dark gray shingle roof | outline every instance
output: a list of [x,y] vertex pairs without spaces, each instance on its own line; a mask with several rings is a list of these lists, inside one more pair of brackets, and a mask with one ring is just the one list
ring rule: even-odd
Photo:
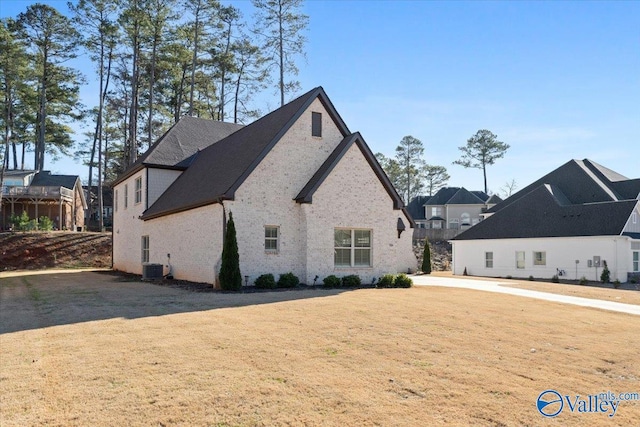
[[320,100],[345,137],[350,133],[346,126],[321,87],[312,90],[216,143],[200,151],[187,169],[143,215],[144,220],[218,202],[224,199],[233,199],[236,190],[291,126],[317,97]]
[[170,168],[183,170],[187,167],[197,152],[225,138],[243,127],[242,125],[198,118],[188,116],[184,116],[176,123],[162,136],[121,175],[112,185],[114,186],[146,166]]
[[425,210],[424,206],[430,198],[430,196],[415,196],[410,202],[407,206],[407,210],[411,216],[415,220],[425,220]]
[[634,200],[614,201],[580,204],[562,204],[563,198],[555,191],[553,186],[543,184],[516,200],[478,224],[457,236],[452,240],[493,239],[548,237],[620,235],[638,201]]
[[30,185],[33,186],[43,186],[60,187],[64,187],[68,189],[73,189],[76,183],[79,178],[77,175],[53,175],[47,171],[43,171],[36,174],[33,179]]
[[437,193],[426,202],[425,205],[432,206],[438,206],[452,204],[484,204],[484,201],[488,199],[488,197],[484,192],[478,191],[469,191],[462,187],[445,187],[440,189]]

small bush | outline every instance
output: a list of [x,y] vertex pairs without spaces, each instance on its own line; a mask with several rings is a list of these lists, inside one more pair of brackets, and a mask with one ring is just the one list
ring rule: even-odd
[[610,271],[608,268],[607,262],[605,261],[603,261],[604,268],[603,269],[600,278],[602,283],[609,283],[610,281]]
[[351,288],[356,287],[360,287],[361,285],[361,280],[359,276],[357,275],[347,275],[342,278],[342,286]]
[[53,230],[53,222],[49,217],[45,216],[41,216],[39,222],[39,229],[43,231],[49,231]]
[[395,280],[394,287],[401,288],[409,288],[413,285],[411,277],[410,279],[406,274],[400,274],[395,277]]
[[35,228],[26,211],[22,211],[21,215],[11,215],[10,219],[10,223],[12,224],[14,230],[23,231],[27,231]]
[[638,282],[638,278],[636,276],[632,276],[634,277],[631,277],[629,281],[630,281],[631,284],[637,284]]
[[295,288],[300,282],[298,277],[296,276],[291,272],[285,274],[281,274],[277,283],[277,287],[280,288]]
[[530,281],[534,281],[535,280],[533,276],[531,274],[528,279]]
[[579,281],[580,285],[585,285],[587,284],[587,280],[585,276],[582,276]]
[[467,268],[465,267],[463,272],[463,276],[468,276]]
[[326,276],[323,280],[323,286],[329,288],[335,288],[340,287],[341,283],[341,279],[334,275]]
[[621,283],[617,278],[613,283],[614,288],[616,289],[620,288],[621,284]]
[[255,284],[256,288],[261,289],[272,289],[276,288],[276,282],[274,278],[273,274],[264,274],[260,276],[255,280]]
[[511,279],[514,278],[510,275],[507,275],[506,278],[507,279]]
[[380,288],[390,288],[394,287],[395,277],[394,275],[390,274],[385,274],[378,280],[377,287]]
[[559,278],[557,274],[553,276],[552,277],[551,281],[554,283],[559,283]]

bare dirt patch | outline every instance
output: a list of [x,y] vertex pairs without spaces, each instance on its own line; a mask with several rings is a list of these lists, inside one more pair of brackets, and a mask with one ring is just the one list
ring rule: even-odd
[[0,233],[0,271],[21,270],[27,269],[32,270],[37,270],[53,268],[75,268],[88,267],[107,268],[112,266],[111,233],[99,233],[69,232],[61,231],[54,232]]
[[552,388],[567,394],[584,396],[605,391],[639,392],[640,366],[637,362],[640,317],[505,295],[459,289],[420,287],[409,289],[318,290],[252,294],[197,293],[134,281],[109,273],[77,273],[0,278],[0,425],[205,425],[232,426],[325,425],[329,426],[418,425],[636,425],[640,417],[640,402],[622,402],[615,416],[564,412],[552,420],[543,419],[534,405],[540,392]]

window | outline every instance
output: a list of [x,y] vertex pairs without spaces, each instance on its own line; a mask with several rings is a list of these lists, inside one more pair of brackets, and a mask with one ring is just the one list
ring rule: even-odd
[[115,199],[114,204],[115,202],[114,208],[117,213],[118,210],[118,196],[119,198],[118,193],[119,195],[118,190],[115,190]]
[[461,215],[461,222],[462,226],[469,226],[471,225],[471,221],[469,213],[466,213],[466,212]]
[[516,254],[516,268],[519,269],[524,269],[525,267],[525,252],[523,251],[517,251]]
[[631,216],[632,220],[632,223],[635,224],[637,223],[637,216],[636,212],[633,212]]
[[141,237],[141,259],[142,263],[146,263],[149,262],[149,236],[147,235]]
[[485,267],[488,268],[493,268],[493,252],[485,252]]
[[127,209],[128,205],[128,186],[129,185],[125,184],[124,189],[124,208]]
[[634,251],[633,254],[633,271],[636,272],[640,271],[640,252],[636,251]]
[[449,229],[458,229],[459,227],[459,219],[457,218],[452,218],[454,219],[450,219],[449,224]]
[[533,262],[534,266],[542,266],[546,265],[546,252],[533,252]]
[[367,267],[371,266],[371,230],[353,229],[334,229],[334,263],[336,267]]
[[265,226],[265,251],[272,253],[278,252],[278,244],[279,228],[276,226]]
[[312,136],[317,137],[322,137],[322,114],[317,112],[312,112]]
[[135,181],[135,204],[137,204],[141,203],[142,199],[142,177],[138,177]]
[[440,216],[441,214],[441,207],[432,207],[431,210],[431,215],[432,217],[436,216]]

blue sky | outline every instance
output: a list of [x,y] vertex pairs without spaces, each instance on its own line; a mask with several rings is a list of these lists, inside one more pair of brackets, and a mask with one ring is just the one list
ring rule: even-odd
[[[429,163],[445,166],[451,176],[450,185],[482,190],[482,172],[477,169],[465,169],[451,163],[460,157],[459,147],[479,129],[488,128],[511,147],[505,156],[488,169],[488,183],[490,191],[499,192],[505,183],[514,179],[521,188],[571,159],[589,158],[629,177],[640,178],[640,2],[545,2],[319,1],[309,0],[303,10],[310,16],[306,62],[301,62],[299,78],[304,92],[316,86],[323,86],[351,131],[360,131],[373,151],[390,156],[404,135],[413,135],[425,144],[425,160]],[[18,16],[32,1],[1,0],[0,16]],[[87,170],[70,159],[48,165],[58,173],[76,173],[86,178]],[[264,110],[277,107],[278,96],[269,89],[260,108]],[[89,80],[95,80],[94,67],[86,60],[78,62]],[[249,1],[222,2],[239,6],[248,16],[253,12]],[[65,1],[43,1],[66,13]],[[83,90],[85,103],[94,104],[90,86]]]

